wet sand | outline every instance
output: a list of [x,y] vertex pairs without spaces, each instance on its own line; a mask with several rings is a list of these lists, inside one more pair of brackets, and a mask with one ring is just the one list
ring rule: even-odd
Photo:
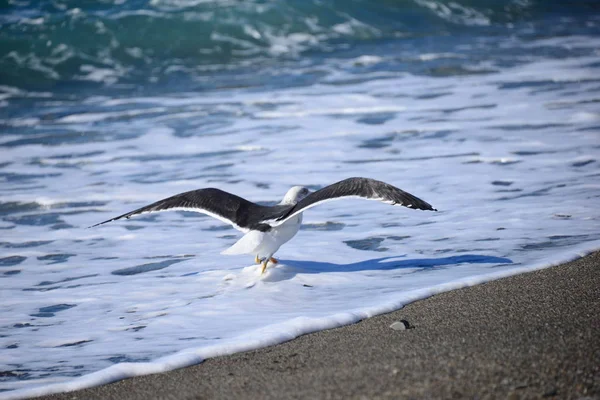
[[[518,399],[525,398],[600,399],[600,251],[581,259],[558,266],[441,294],[411,304],[396,312],[371,318],[353,325],[307,335],[274,347],[207,360],[202,364],[165,373],[134,378],[95,388],[43,397],[49,399],[277,399],[299,398],[308,399],[485,398]],[[411,329],[393,330],[389,325],[400,320],[407,320]]]

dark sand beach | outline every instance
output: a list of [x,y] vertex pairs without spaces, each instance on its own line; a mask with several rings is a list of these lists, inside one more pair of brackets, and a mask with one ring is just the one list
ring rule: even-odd
[[[398,311],[368,319],[353,325],[307,335],[280,345],[255,351],[207,360],[202,364],[162,374],[139,377],[81,391],[46,396],[45,399],[275,399],[298,398],[312,399],[383,398],[489,398],[514,399],[529,398],[600,399],[600,251],[570,263],[441,294],[409,305]],[[389,325],[400,320],[408,321],[412,329],[394,331]]]

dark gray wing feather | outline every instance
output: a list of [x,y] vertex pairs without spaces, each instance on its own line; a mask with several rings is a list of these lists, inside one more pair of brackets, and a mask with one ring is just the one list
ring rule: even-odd
[[239,230],[246,232],[250,230],[269,231],[274,226],[278,226],[295,215],[323,202],[348,197],[359,197],[372,200],[379,200],[390,204],[403,206],[416,209],[437,211],[428,203],[409,193],[384,182],[366,178],[349,178],[328,186],[312,193],[293,206],[286,205],[262,206],[227,192],[214,188],[199,189],[175,195],[91,226],[93,227],[117,220],[144,213],[155,212],[166,210],[184,210],[200,212],[210,215],[232,225]]
[[359,197],[371,200],[379,200],[394,205],[399,205],[415,209],[438,211],[428,203],[411,194],[384,182],[366,178],[355,177],[346,179],[323,188],[310,194],[299,202],[275,221],[279,224],[299,213],[320,203],[347,197]]
[[290,206],[262,206],[227,192],[214,188],[205,188],[178,194],[105,221],[99,223],[92,226],[93,227],[124,218],[128,218],[139,214],[174,209],[193,211],[204,213],[229,223],[238,229],[243,231],[254,230],[267,231],[271,229],[270,225],[263,223],[263,221],[276,218],[291,208]]

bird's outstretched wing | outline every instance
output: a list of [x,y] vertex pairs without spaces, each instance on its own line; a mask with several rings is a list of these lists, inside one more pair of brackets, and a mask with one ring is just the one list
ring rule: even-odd
[[273,226],[279,225],[301,212],[325,202],[351,197],[363,198],[370,200],[378,200],[389,204],[402,206],[415,209],[437,211],[428,203],[405,191],[384,182],[366,178],[355,177],[346,179],[325,187],[310,194],[299,202],[289,210],[284,212],[280,217],[265,222]]
[[353,197],[382,201],[389,204],[403,206],[416,209],[437,211],[428,203],[409,193],[384,182],[366,178],[349,178],[342,181],[335,183],[310,194],[295,205],[262,206],[227,192],[214,188],[199,189],[172,196],[135,210],[91,226],[93,227],[124,218],[129,218],[139,214],[171,210],[180,210],[204,213],[231,225],[235,228],[245,233],[251,230],[268,231],[273,227],[280,225],[297,214],[324,202]]
[[290,206],[262,206],[227,192],[214,188],[205,188],[182,193],[172,196],[135,210],[91,226],[93,227],[124,218],[129,218],[135,215],[168,210],[179,210],[197,212],[209,215],[226,223],[243,232],[254,230],[267,231],[271,229],[270,225],[263,223],[264,220],[275,218],[279,216],[290,208]]

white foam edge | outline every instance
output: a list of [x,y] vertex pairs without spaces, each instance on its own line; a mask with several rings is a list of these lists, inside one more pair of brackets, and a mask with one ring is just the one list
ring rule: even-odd
[[542,260],[534,264],[497,272],[464,278],[431,287],[403,293],[392,301],[378,306],[366,308],[319,318],[300,317],[275,325],[265,327],[255,334],[250,334],[251,339],[242,342],[187,349],[172,355],[159,358],[152,362],[140,363],[120,363],[93,373],[82,376],[66,382],[56,383],[29,389],[20,389],[0,393],[0,400],[14,400],[47,395],[57,393],[74,391],[107,384],[133,377],[165,372],[198,364],[210,358],[254,350],[287,342],[303,335],[323,330],[336,328],[355,323],[367,318],[399,310],[408,304],[445,292],[472,286],[507,277],[548,268],[576,260],[600,249],[600,240],[578,246],[548,260]]

